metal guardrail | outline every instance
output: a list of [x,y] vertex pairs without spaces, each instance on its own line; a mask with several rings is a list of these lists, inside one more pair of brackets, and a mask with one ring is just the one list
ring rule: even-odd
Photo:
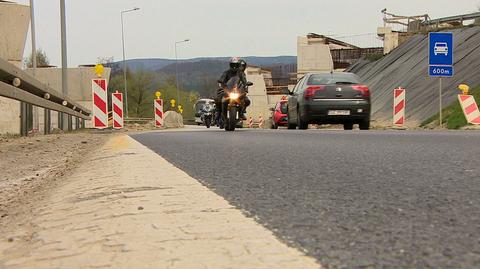
[[131,118],[126,118],[124,119],[125,123],[138,122],[148,122],[156,120],[153,118],[135,118],[129,117]]
[[476,12],[476,13],[467,14],[454,16],[446,17],[437,19],[429,20],[421,23],[425,26],[432,25],[438,25],[442,23],[445,23],[458,21],[463,23],[463,21],[476,19],[479,18],[480,18],[480,12]]
[[[91,112],[68,97],[46,85],[12,64],[0,58],[0,96],[16,100],[36,106],[45,108],[45,134],[50,133],[50,110],[57,111],[75,117],[77,128],[79,127],[79,119],[82,119],[82,125],[84,128],[84,120],[89,120]],[[26,116],[22,114],[22,135],[26,135],[27,133],[23,125],[26,120]],[[73,122],[70,117],[69,124]],[[71,130],[71,125],[69,127]]]

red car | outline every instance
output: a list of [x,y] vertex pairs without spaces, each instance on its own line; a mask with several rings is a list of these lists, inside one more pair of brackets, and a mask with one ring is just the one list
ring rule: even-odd
[[282,100],[278,102],[277,102],[274,109],[272,109],[272,124],[271,128],[274,129],[278,129],[279,126],[287,126],[288,122],[287,114],[288,112],[287,103],[288,105],[288,100]]

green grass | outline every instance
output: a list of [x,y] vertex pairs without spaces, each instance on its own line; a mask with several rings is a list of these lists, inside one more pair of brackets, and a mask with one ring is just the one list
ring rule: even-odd
[[[442,121],[445,126],[449,129],[460,129],[468,124],[461,108],[460,104],[457,100],[452,104],[443,110],[443,116]],[[421,127],[424,127],[433,123],[436,122],[438,123],[439,117],[438,113],[421,123]],[[470,94],[474,95],[477,102],[477,104],[480,99],[480,85],[472,90],[470,90]]]
[[370,61],[372,62],[377,61],[383,58],[385,56],[382,54],[369,54],[371,55],[367,55],[365,58],[365,59]]

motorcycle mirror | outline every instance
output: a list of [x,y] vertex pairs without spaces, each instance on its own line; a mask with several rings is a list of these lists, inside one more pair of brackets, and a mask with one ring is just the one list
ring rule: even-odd
[[252,86],[255,85],[251,82],[247,82],[246,86],[247,85],[248,86]]
[[275,108],[269,108],[269,110],[273,112],[274,110],[275,112]]

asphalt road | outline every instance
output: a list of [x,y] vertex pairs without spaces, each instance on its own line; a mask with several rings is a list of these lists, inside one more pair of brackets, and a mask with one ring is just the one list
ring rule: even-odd
[[480,268],[480,132],[338,131],[323,131],[315,130],[301,131],[279,130],[275,131],[241,130],[230,133],[216,129],[208,131],[153,132],[132,136],[246,212],[275,233],[280,239],[316,258],[327,268]]

